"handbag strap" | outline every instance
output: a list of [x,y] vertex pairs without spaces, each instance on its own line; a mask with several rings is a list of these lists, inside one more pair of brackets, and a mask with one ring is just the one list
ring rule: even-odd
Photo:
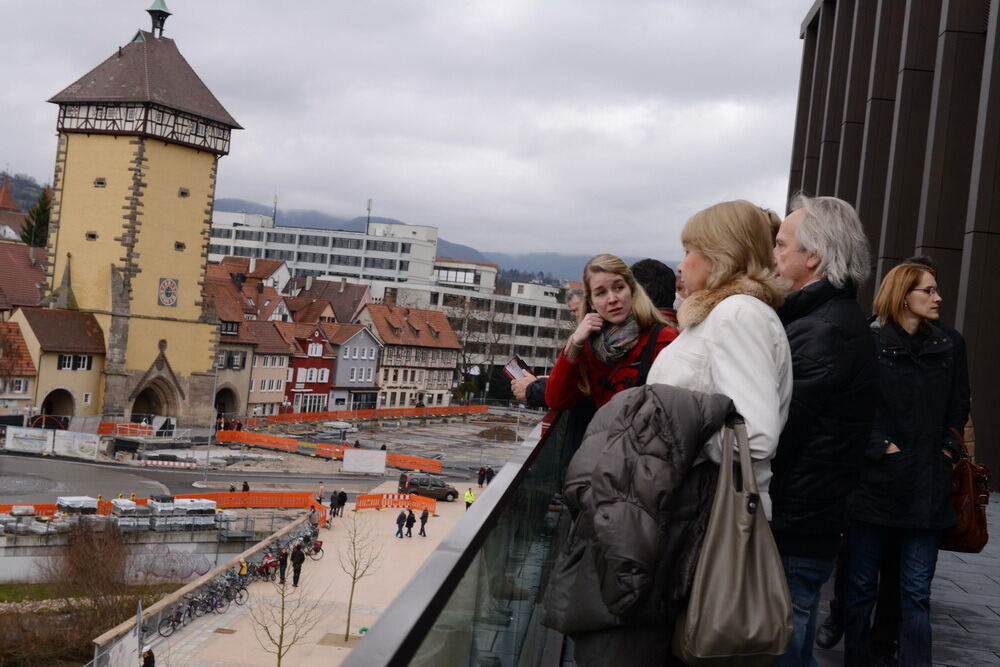
[[722,464],[720,470],[719,485],[728,484],[732,489],[733,452],[734,446],[738,447],[740,462],[742,488],[747,497],[747,511],[752,514],[760,507],[760,495],[752,464],[745,421],[740,415],[732,415],[727,420],[723,442]]

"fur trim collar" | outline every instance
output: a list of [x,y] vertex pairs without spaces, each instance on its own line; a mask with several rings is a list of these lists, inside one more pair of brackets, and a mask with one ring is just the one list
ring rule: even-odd
[[725,299],[731,296],[743,294],[756,298],[773,308],[779,307],[784,299],[774,291],[772,286],[768,285],[744,275],[740,275],[721,287],[713,289],[704,289],[692,294],[684,300],[678,312],[678,321],[681,329],[696,326],[706,319],[712,310]]

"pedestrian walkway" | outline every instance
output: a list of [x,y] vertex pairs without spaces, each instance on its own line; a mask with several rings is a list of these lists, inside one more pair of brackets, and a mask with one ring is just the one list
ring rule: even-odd
[[[465,512],[464,503],[438,501],[437,516],[431,516],[426,527],[427,537],[419,537],[419,520],[413,529],[413,538],[395,538],[397,509],[367,510],[356,513],[360,524],[371,531],[382,551],[375,573],[360,580],[356,586],[351,623],[351,635],[357,635],[360,628],[371,626]],[[245,607],[232,606],[224,615],[207,615],[154,647],[158,665],[213,667],[228,667],[275,664],[275,657],[263,650],[258,642],[249,609],[253,604],[275,604],[279,599],[272,584],[258,581],[250,586],[250,600]],[[335,644],[344,638],[350,579],[341,568],[338,554],[345,548],[347,532],[345,523],[354,515],[353,504],[347,504],[343,517],[334,518],[332,528],[320,530],[320,539],[324,541],[324,557],[319,561],[305,560],[300,581],[303,599],[316,602],[320,622],[301,642],[293,647],[282,663],[289,665],[339,665],[350,649]],[[395,493],[398,482],[391,481],[374,488],[371,493]],[[291,568],[289,564],[288,581],[291,585]]]
[[[991,540],[981,554],[960,554],[943,551],[939,553],[931,597],[931,617],[933,637],[933,665],[962,666],[1000,665],[1000,494],[993,493],[988,511],[988,517]],[[816,655],[820,667],[843,666],[843,642],[832,650],[826,651],[817,648]],[[824,589],[822,608],[824,619],[833,593],[831,580]]]

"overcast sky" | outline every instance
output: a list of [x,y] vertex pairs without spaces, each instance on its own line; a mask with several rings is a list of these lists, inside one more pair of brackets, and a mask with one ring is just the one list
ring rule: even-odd
[[[231,153],[221,161],[216,195],[268,203],[277,192],[280,208],[313,208],[340,216],[362,215],[368,198],[374,199],[374,214],[439,227],[442,237],[487,251],[603,252],[679,259],[679,230],[688,216],[710,203],[742,197],[783,212],[801,54],[799,26],[813,0],[379,0],[347,1],[166,0],[172,15],[164,31],[244,130],[234,133]],[[4,0],[4,75],[0,88],[0,166],[50,182],[55,151],[56,107],[44,101],[90,70],[149,23],[146,0]]]

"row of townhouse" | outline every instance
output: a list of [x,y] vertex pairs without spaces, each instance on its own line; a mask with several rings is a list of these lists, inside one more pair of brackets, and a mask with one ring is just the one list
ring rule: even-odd
[[[226,257],[221,263],[209,265],[205,275],[206,316],[219,322],[213,350],[214,413],[226,415],[267,415],[290,412],[449,404],[461,345],[442,312],[372,303],[367,286],[338,281],[291,281],[284,262]],[[42,307],[44,252],[16,243],[0,242],[0,416],[50,415],[101,418],[106,380],[106,358],[113,352],[96,314],[68,308]],[[143,392],[132,398],[125,416],[137,420],[160,412]],[[173,372],[164,356],[160,371],[167,376]]]

